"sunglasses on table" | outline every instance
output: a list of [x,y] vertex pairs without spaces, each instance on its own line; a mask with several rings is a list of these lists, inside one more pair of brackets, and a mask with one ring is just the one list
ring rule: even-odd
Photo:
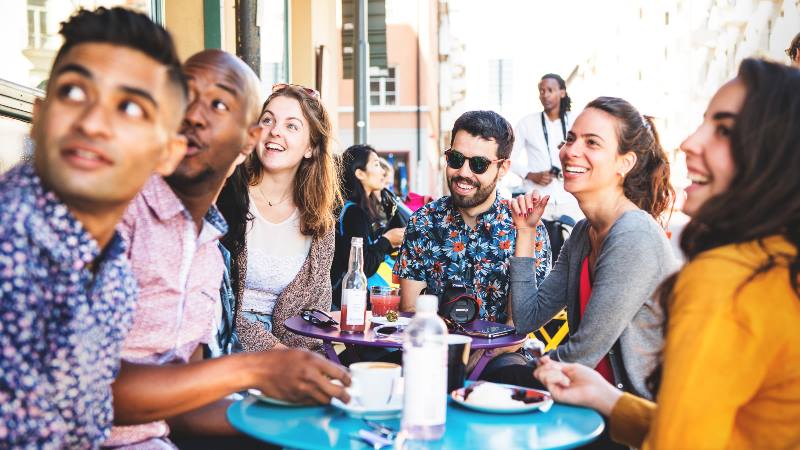
[[452,333],[467,334],[467,330],[459,323],[452,319],[442,317],[448,330],[448,332]]
[[300,89],[310,96],[318,100],[320,99],[320,93],[315,89],[296,84],[283,83],[273,84],[272,91],[273,93],[279,91],[288,87],[295,87]]
[[467,157],[460,152],[451,148],[445,151],[445,156],[448,167],[457,170],[461,168],[464,164],[466,160],[471,171],[476,174],[482,174],[486,172],[493,162],[502,162],[508,158],[490,159],[480,156]]
[[332,326],[338,325],[338,322],[325,312],[317,309],[303,309],[300,315],[303,320],[317,326],[327,327]]

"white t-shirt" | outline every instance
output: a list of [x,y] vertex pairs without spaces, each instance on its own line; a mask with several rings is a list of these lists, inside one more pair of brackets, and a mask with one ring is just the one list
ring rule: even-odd
[[536,188],[542,195],[551,195],[545,218],[559,217],[562,213],[577,219],[583,217],[576,200],[573,196],[564,190],[563,179],[557,178],[545,186],[537,184],[525,178],[529,172],[536,172],[549,171],[552,165],[561,169],[558,145],[567,138],[564,131],[569,132],[575,116],[572,112],[567,112],[565,116],[565,130],[563,129],[560,118],[552,121],[544,114],[544,121],[549,138],[545,140],[542,124],[542,111],[524,117],[518,124],[515,130],[515,141],[511,156],[511,171],[523,179],[523,189],[525,193]]
[[300,233],[299,211],[295,210],[290,217],[280,223],[269,222],[260,214],[252,198],[250,202],[250,211],[254,218],[250,223],[246,232],[247,258],[247,271],[242,306],[242,310],[262,314],[272,314],[277,298],[294,279],[299,272],[308,256],[313,238]]

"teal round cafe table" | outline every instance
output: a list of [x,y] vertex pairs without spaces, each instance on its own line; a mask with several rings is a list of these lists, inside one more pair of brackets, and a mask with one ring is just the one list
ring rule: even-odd
[[[434,449],[479,449],[483,450],[536,449],[568,449],[588,443],[600,435],[604,427],[603,419],[598,413],[590,409],[565,405],[557,403],[546,413],[538,411],[515,414],[490,414],[465,409],[450,401],[448,405],[445,434],[440,441],[426,442],[423,448]],[[356,450],[373,448],[356,436],[359,430],[368,429],[361,419],[352,418],[332,406],[298,407],[270,405],[260,401],[253,396],[232,404],[227,411],[228,419],[234,428],[254,438],[279,446],[294,449],[341,449]],[[379,421],[386,425],[399,428],[399,418]]]

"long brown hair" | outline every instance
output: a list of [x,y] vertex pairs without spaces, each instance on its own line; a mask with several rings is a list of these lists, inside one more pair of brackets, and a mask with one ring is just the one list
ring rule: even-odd
[[[261,115],[265,112],[268,105],[274,98],[282,96],[292,98],[299,102],[303,115],[310,127],[310,145],[312,149],[311,157],[302,159],[293,182],[293,199],[298,208],[300,216],[300,229],[303,234],[320,237],[335,227],[334,211],[342,205],[339,176],[332,149],[332,130],[329,116],[321,101],[308,93],[302,86],[287,85],[271,93],[262,108]],[[244,164],[247,173],[249,186],[256,186],[263,177],[263,167],[255,151]]]
[[[321,237],[335,228],[334,210],[340,208],[343,203],[340,191],[340,180],[338,166],[333,154],[331,121],[327,112],[320,100],[309,94],[304,87],[287,85],[273,92],[263,104],[261,114],[262,116],[269,103],[276,97],[283,96],[295,99],[299,102],[302,112],[309,126],[312,154],[311,158],[303,158],[293,181],[293,200],[298,207],[301,233],[315,237]],[[234,259],[240,254],[245,244],[246,223],[253,218],[249,211],[249,201],[248,188],[261,182],[263,175],[263,168],[255,150],[226,182],[217,201],[217,205],[228,223],[228,232],[221,240],[224,246],[230,250]]]
[[660,143],[659,136],[652,117],[643,115],[627,101],[614,97],[599,97],[588,104],[585,108],[593,108],[606,112],[617,119],[617,137],[619,144],[618,151],[620,156],[633,151],[637,157],[635,165],[625,176],[623,183],[623,190],[626,197],[639,207],[664,225],[660,215],[672,205],[675,195],[674,190],[670,182],[670,170],[668,158]]
[[[746,97],[730,134],[730,147],[735,173],[727,190],[707,200],[693,216],[681,235],[681,246],[688,263],[704,252],[725,245],[755,241],[766,250],[763,239],[780,234],[795,247],[795,255],[770,254],[764,263],[757,267],[743,284],[768,271],[779,263],[789,263],[789,283],[800,299],[800,180],[796,172],[800,164],[800,70],[759,59],[746,59],[741,62],[737,78],[745,84]],[[658,296],[665,312],[673,295],[678,273],[664,281],[658,290]],[[661,379],[661,363],[647,381],[652,392],[657,392]]]

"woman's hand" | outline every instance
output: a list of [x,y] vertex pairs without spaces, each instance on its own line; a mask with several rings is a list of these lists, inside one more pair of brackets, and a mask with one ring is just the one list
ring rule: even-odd
[[524,195],[520,195],[511,200],[510,204],[513,212],[512,217],[513,222],[518,231],[528,229],[535,229],[539,222],[544,212],[544,210],[549,200],[550,196],[541,197],[538,191],[534,190]]
[[605,416],[609,416],[622,392],[615,388],[596,371],[580,364],[555,362],[545,355],[540,361],[539,365],[534,372],[534,376],[543,383],[556,401],[593,408]]
[[385,232],[383,235],[391,244],[393,248],[400,247],[403,241],[405,230],[405,228],[394,228]]

